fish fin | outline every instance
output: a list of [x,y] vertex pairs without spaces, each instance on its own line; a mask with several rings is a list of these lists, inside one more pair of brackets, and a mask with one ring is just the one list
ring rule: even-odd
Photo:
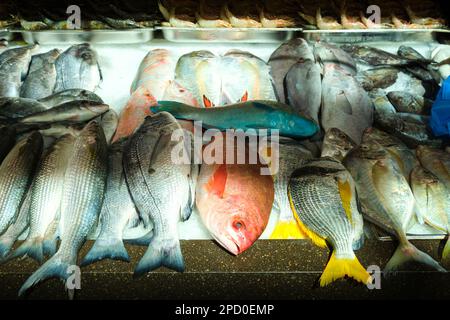
[[323,248],[327,248],[327,244],[325,239],[321,237],[311,230],[308,229],[303,223],[300,219],[298,214],[296,210],[289,192],[288,191],[289,196],[289,200],[294,216],[301,231],[316,245]]
[[63,280],[67,280],[70,274],[67,272],[69,267],[75,264],[75,261],[67,261],[63,259],[58,253],[47,261],[36,271],[27,279],[20,289],[18,295],[21,296],[25,294],[30,288],[43,281],[47,279],[55,277],[59,278]]
[[208,192],[216,195],[222,199],[225,191],[227,179],[227,169],[225,164],[221,164],[212,177],[208,182],[205,187]]
[[246,92],[244,94],[238,102],[238,103],[240,102],[244,102],[248,101],[248,91],[244,91]]
[[126,239],[125,242],[133,245],[144,246],[149,246],[153,238],[153,230],[152,230],[140,237],[132,239]]
[[86,255],[81,263],[81,266],[85,266],[101,260],[108,259],[118,260],[128,262],[130,261],[130,259],[126,249],[124,246],[122,239],[112,239],[110,238],[106,239],[98,238],[90,250]]
[[296,221],[294,220],[290,220],[292,221],[279,221],[276,225],[273,231],[270,236],[270,239],[306,239],[307,237],[301,230]]
[[352,225],[353,221],[351,209],[351,204],[352,194],[350,184],[348,181],[340,181],[338,178],[337,184],[338,182],[338,187],[340,195],[342,205],[347,216],[347,217]]
[[408,241],[404,244],[400,243],[396,250],[394,254],[388,262],[384,269],[383,273],[389,273],[393,272],[399,268],[403,264],[409,261],[416,261],[432,267],[440,272],[447,272],[441,265],[430,256],[416,248],[416,247]]
[[204,94],[202,98],[203,100],[203,104],[205,108],[210,108],[215,106]]
[[343,259],[337,258],[334,251],[333,251],[332,255],[325,268],[320,278],[320,286],[323,287],[331,283],[336,280],[347,276],[365,284],[371,283],[372,279],[366,269],[361,265],[356,256],[352,259]]
[[44,255],[43,251],[42,238],[35,237],[37,238],[31,238],[26,240],[13,252],[6,258],[6,262],[19,257],[27,256],[35,260],[41,264],[44,260]]
[[145,273],[156,269],[162,266],[164,266],[168,268],[179,272],[183,272],[185,268],[184,261],[181,250],[179,240],[168,240],[164,241],[158,240],[154,240],[150,245],[142,258],[137,265],[134,273],[134,277],[137,277]]
[[442,260],[446,261],[450,256],[450,238],[448,239],[447,240],[443,249],[442,256]]

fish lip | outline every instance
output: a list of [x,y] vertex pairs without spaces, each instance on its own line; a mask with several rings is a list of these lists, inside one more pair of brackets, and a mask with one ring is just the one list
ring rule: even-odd
[[227,244],[217,236],[213,234],[212,233],[213,238],[224,248],[231,253],[237,256],[238,255],[241,253],[239,245],[232,239],[226,239],[230,241],[231,244],[232,242],[234,246],[229,246],[231,245]]

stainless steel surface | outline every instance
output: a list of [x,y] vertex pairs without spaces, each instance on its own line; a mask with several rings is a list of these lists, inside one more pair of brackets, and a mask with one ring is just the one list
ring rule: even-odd
[[157,30],[161,30],[164,38],[169,41],[178,42],[235,42],[258,43],[273,43],[286,41],[296,36],[298,32],[303,29],[297,28],[188,28],[166,27],[156,27]]
[[137,43],[144,43],[153,39],[154,32],[154,28],[144,28],[140,29],[120,30],[43,30],[35,31],[11,30],[12,33],[20,33],[26,43],[52,44],[84,42],[112,44]]
[[449,38],[450,34],[450,30],[432,29],[364,29],[352,30],[344,29],[342,30],[303,30],[300,36],[310,41],[323,41],[339,43],[371,42],[390,41],[394,42],[413,41],[419,41],[423,42],[436,41],[440,38],[444,37]]

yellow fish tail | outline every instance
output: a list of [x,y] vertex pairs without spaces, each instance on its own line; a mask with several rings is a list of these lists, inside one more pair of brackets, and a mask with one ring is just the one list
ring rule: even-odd
[[320,286],[323,287],[331,283],[336,280],[347,276],[365,284],[372,282],[372,278],[366,270],[360,263],[356,257],[352,259],[342,259],[336,258],[334,250],[332,255],[323,273],[320,278]]
[[288,221],[284,221],[280,220],[281,221],[278,221],[271,235],[270,234],[270,239],[304,239],[308,237],[303,233],[295,220]]

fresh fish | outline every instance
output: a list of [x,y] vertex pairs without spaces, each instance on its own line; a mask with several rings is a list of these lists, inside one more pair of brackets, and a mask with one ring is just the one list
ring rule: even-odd
[[335,160],[342,161],[348,153],[351,150],[358,145],[346,134],[342,131],[337,128],[331,128],[326,131],[322,146],[321,157],[327,157],[335,159]]
[[25,197],[32,180],[36,164],[42,152],[42,137],[38,132],[34,132],[28,136],[24,138],[16,144],[3,161],[0,166],[0,234],[3,234],[10,224],[14,222]]
[[109,109],[109,110],[101,115],[100,120],[100,125],[102,126],[106,139],[107,143],[109,144],[112,138],[116,131],[118,123],[118,116],[116,112],[112,109]]
[[76,139],[73,145],[73,153],[69,160],[64,180],[64,190],[61,203],[60,216],[60,234],[61,242],[57,252],[29,277],[19,290],[19,297],[36,284],[48,278],[56,277],[67,280],[71,273],[67,271],[70,266],[76,265],[78,252],[84,243],[89,232],[95,225],[102,205],[107,173],[107,145],[102,129],[95,121],[91,121]]
[[4,127],[0,127],[0,164],[5,158],[13,147],[14,147],[16,135],[16,132],[14,128],[10,126],[2,126]]
[[62,91],[41,99],[39,99],[39,102],[44,105],[48,109],[64,103],[73,101],[86,100],[94,102],[103,103],[103,100],[97,95],[93,92],[87,90],[81,89],[68,89],[63,91]]
[[31,195],[29,190],[21,206],[18,214],[16,219],[6,230],[0,237],[0,262],[3,262],[3,260],[7,255],[13,247],[14,244],[19,237],[25,232],[28,227],[29,223],[29,210]]
[[47,110],[24,117],[18,120],[21,124],[35,123],[42,123],[65,122],[76,123],[88,121],[108,111],[109,110],[109,106],[105,104],[85,100],[83,101],[73,101],[62,104]]
[[314,61],[314,56],[312,50],[308,44],[307,41],[301,38],[295,38],[280,45],[272,54],[269,59],[268,64],[270,67],[270,73],[273,79],[277,100],[282,103],[286,103],[285,87],[284,86],[285,77],[290,68],[301,59]]
[[447,79],[450,75],[450,64],[448,63],[450,56],[450,47],[448,46],[438,46],[432,53],[432,58],[438,65],[438,70],[440,75],[443,80]]
[[192,106],[198,107],[198,104],[196,99],[191,92],[187,90],[178,83],[175,81],[170,81],[170,82],[166,89],[162,99],[164,101],[173,101],[183,103]]
[[130,89],[131,94],[140,88],[147,89],[154,98],[156,100],[161,100],[167,87],[172,79],[176,64],[176,60],[173,54],[169,51],[165,49],[156,49],[149,51],[140,64],[137,72]]
[[175,81],[192,93],[196,99],[198,104],[202,107],[208,108],[220,105],[221,99],[221,92],[222,88],[221,79],[221,59],[209,51],[203,50],[201,51],[195,51],[181,56],[177,63],[175,71]]
[[[314,158],[312,154],[308,149],[297,143],[279,143],[277,148],[267,148],[271,151],[260,150],[260,155],[262,154],[268,165],[274,179],[274,202],[272,211],[279,213],[279,218],[275,227],[270,236],[271,239],[301,239],[305,238],[304,234],[300,230],[295,219],[290,206],[287,192],[289,179],[292,173],[308,159]],[[273,159],[278,159],[278,165],[275,165]]]
[[31,51],[35,49],[38,46],[28,46],[5,50],[0,55],[0,96],[11,97],[19,97],[20,91],[21,79],[27,74],[31,58]]
[[416,150],[416,154],[421,164],[425,168],[437,177],[445,186],[450,191],[450,155],[444,151],[439,149],[434,148],[427,146],[418,146]]
[[232,27],[228,19],[225,15],[224,9],[225,3],[221,1],[215,0],[201,0],[199,6],[198,11],[196,11],[196,16],[199,27],[208,28],[228,28]]
[[415,49],[409,46],[403,45],[401,45],[398,49],[397,53],[400,57],[425,64],[433,63],[432,62],[432,60],[427,59]]
[[262,27],[260,20],[260,14],[259,10],[256,5],[252,2],[245,2],[238,0],[228,0],[224,8],[224,13],[231,25],[236,28],[258,28]]
[[331,128],[337,128],[345,133],[357,143],[361,141],[362,134],[365,129],[372,126],[373,120],[373,105],[371,100],[367,93],[360,86],[354,77],[347,73],[341,67],[328,63],[325,67],[322,85],[321,125],[325,131]]
[[56,83],[56,71],[55,62],[61,52],[57,49],[54,49],[46,53],[35,55],[32,58],[28,74],[23,83],[20,89],[20,96],[25,98],[38,99],[44,98],[52,94]]
[[129,261],[129,256],[123,244],[123,232],[132,218],[137,215],[135,206],[129,193],[122,164],[123,152],[123,148],[127,140],[120,140],[110,146],[108,165],[108,170],[107,187],[104,201],[100,217],[100,232],[93,246],[83,260],[81,265],[87,265],[97,261],[109,258],[118,260]]
[[357,70],[356,63],[352,56],[340,48],[332,44],[324,42],[316,42],[314,45],[314,54],[317,61],[321,64],[323,68],[328,64],[338,65],[352,75],[355,75]]
[[249,100],[271,100],[276,101],[271,75],[270,77],[270,67],[264,61],[248,52],[237,50],[229,50],[221,59],[221,70],[223,70],[221,78],[221,83],[222,99],[219,105],[232,104],[241,102],[245,102]]
[[288,190],[291,207],[302,231],[318,246],[326,248],[329,243],[333,249],[331,257],[320,279],[320,285],[325,286],[336,280],[347,276],[365,284],[372,281],[371,277],[360,263],[354,253],[354,246],[363,241],[363,220],[357,204],[355,184],[350,174],[340,162],[331,158],[322,158],[311,160],[294,172],[290,180]]
[[0,97],[0,117],[9,118],[19,118],[47,110],[46,106],[39,102],[33,99],[14,97]]
[[57,74],[54,92],[56,93],[68,89],[84,89],[94,92],[99,85],[102,79],[101,70],[98,61],[97,53],[92,49],[88,43],[84,43],[82,44],[73,45],[57,57],[55,64]]
[[432,107],[433,101],[423,97],[424,96],[417,95],[402,91],[392,91],[387,94],[389,100],[399,113],[400,112],[412,113],[416,114],[429,115]]
[[375,114],[374,118],[378,117],[385,113],[395,113],[397,112],[393,105],[391,103],[388,98],[385,94],[369,94],[371,97],[374,107],[374,114]]
[[290,28],[295,27],[299,25],[298,16],[296,12],[299,3],[295,0],[288,0],[276,1],[264,0],[261,5],[260,18],[261,23],[263,28]]
[[411,62],[410,59],[406,59],[399,56],[374,47],[365,46],[350,44],[345,44],[340,47],[352,56],[356,60],[360,62],[374,66],[380,66],[384,65],[395,66],[406,66],[412,63]]
[[[69,124],[55,123],[51,123],[53,124],[48,124],[38,125],[36,129],[37,130],[45,137],[53,137],[57,139],[64,135],[69,134],[73,136],[78,136],[82,129],[83,129],[84,123],[78,124]],[[29,127],[33,128],[34,124]]]
[[[194,201],[195,184],[198,168],[194,163],[188,164],[181,161],[176,163],[172,157],[173,150],[188,151],[186,147],[191,144],[192,138],[187,132],[182,130],[175,118],[166,112],[147,117],[144,123],[132,137],[124,150],[123,160],[126,179],[130,193],[139,212],[144,221],[151,221],[153,225],[153,238],[146,252],[135,269],[136,276],[163,266],[179,271],[184,271],[184,263],[178,237],[178,222],[189,218]],[[173,140],[173,134],[178,135],[178,141]]]
[[321,103],[322,82],[321,75],[321,69],[314,61],[308,60],[300,60],[289,69],[285,79],[285,85],[287,93],[287,98],[290,104],[300,115],[304,115],[319,123],[319,114]]
[[[30,190],[31,194],[29,213],[29,220],[30,230],[26,239],[12,254],[8,256],[8,260],[27,255],[42,264],[45,254],[53,255],[56,250],[56,238],[54,234],[48,232],[52,227],[53,224],[57,225],[59,221],[60,207],[64,186],[64,177],[69,159],[72,155],[75,138],[70,135],[65,135],[57,140],[46,150],[45,150],[37,167]],[[46,252],[45,248],[52,248],[50,252]]]
[[417,166],[418,162],[413,151],[406,146],[401,140],[383,131],[379,130],[375,128],[369,128],[364,131],[363,137],[363,141],[374,141],[381,145],[389,154],[396,163],[402,172],[406,180],[410,182],[410,176],[413,168]]
[[[245,251],[260,237],[267,225],[274,198],[274,189],[272,177],[268,175],[261,175],[261,169],[266,165],[245,163],[243,164],[202,164],[197,184],[196,197],[196,203],[202,222],[217,242],[230,253],[237,255]],[[250,144],[246,144],[246,151],[250,153]]]
[[410,260],[414,260],[428,265],[439,271],[446,272],[437,262],[428,255],[420,251],[409,242],[406,236],[406,231],[413,216],[415,205],[415,199],[408,182],[397,164],[383,147],[373,140],[365,141],[358,147],[352,150],[344,160],[344,164],[354,178],[359,198],[366,218],[396,236],[399,241],[399,246],[385,267],[385,271],[392,271],[396,269],[402,264]]
[[197,27],[195,12],[197,11],[197,7],[198,5],[197,1],[187,0],[158,0],[158,6],[162,14],[170,26],[175,27],[189,27],[187,28]]
[[[449,233],[450,220],[450,202],[449,191],[441,181],[432,173],[419,165],[415,167],[411,174],[411,186],[416,202],[416,206],[418,210],[419,221],[425,222],[438,230]],[[447,253],[448,255],[448,251],[443,251]]]
[[244,130],[251,129],[267,129],[271,130],[278,129],[281,136],[296,137],[308,137],[314,135],[318,130],[318,126],[313,121],[298,115],[289,107],[280,103],[269,101],[251,101],[223,107],[209,108],[197,108],[169,101],[159,101],[157,106],[151,107],[151,111],[155,113],[163,111],[170,112],[175,118],[187,120],[202,121],[203,126],[207,128],[216,128],[220,130],[233,129],[240,129]]

